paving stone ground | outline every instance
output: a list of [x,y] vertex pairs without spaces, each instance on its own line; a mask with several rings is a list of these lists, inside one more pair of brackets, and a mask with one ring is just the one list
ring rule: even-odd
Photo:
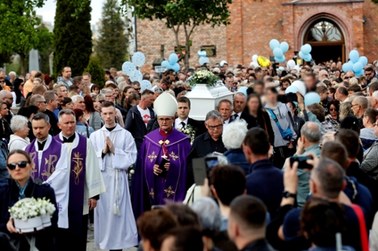
[[[94,238],[94,234],[93,230],[90,230],[89,228],[88,233],[88,238],[87,247],[87,251],[104,251],[96,248],[95,249]],[[135,251],[138,249],[134,248],[129,248],[131,249],[126,249],[123,251]]]

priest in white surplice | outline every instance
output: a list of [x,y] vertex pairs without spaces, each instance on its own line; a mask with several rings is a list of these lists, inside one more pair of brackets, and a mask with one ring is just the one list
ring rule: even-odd
[[55,191],[59,205],[64,211],[69,213],[64,214],[60,213],[58,222],[59,230],[57,240],[57,246],[59,250],[77,250],[86,251],[88,218],[89,209],[95,209],[99,195],[105,191],[105,187],[94,149],[90,141],[86,137],[82,136],[75,132],[76,126],[76,119],[73,110],[62,110],[59,114],[59,121],[58,125],[61,131],[54,139],[61,143],[67,151],[65,155],[60,157],[60,159],[66,159],[68,163],[67,168],[63,168],[62,166],[58,166],[47,182],[51,184]]
[[102,194],[95,209],[94,222],[94,231],[95,243],[100,249],[111,250],[121,250],[136,246],[138,243],[138,238],[136,225],[131,204],[127,170],[136,160],[137,153],[135,141],[130,133],[115,122],[116,114],[114,104],[110,102],[103,102],[101,110],[101,116],[106,125],[90,135],[90,139],[93,143],[105,183],[106,188],[106,192]]

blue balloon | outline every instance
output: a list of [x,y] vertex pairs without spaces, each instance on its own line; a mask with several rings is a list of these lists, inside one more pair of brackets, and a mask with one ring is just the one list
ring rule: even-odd
[[273,55],[278,58],[281,58],[283,56],[283,52],[280,47],[276,47],[273,51]]
[[275,61],[279,63],[281,63],[285,62],[285,57],[283,56],[281,57],[274,57]]
[[142,92],[147,89],[150,89],[152,86],[150,81],[148,80],[143,80],[140,82],[141,92]]
[[176,72],[180,71],[180,65],[177,63],[173,65],[171,65],[171,69]]
[[347,61],[349,62],[343,64],[342,68],[343,72],[353,71],[353,63],[351,61]]
[[301,47],[301,52],[302,50],[303,54],[307,54],[311,53],[312,49],[311,45],[310,44],[306,44]]
[[278,40],[276,39],[272,39],[271,41],[270,39],[269,45],[271,49],[272,50],[273,50],[278,47],[280,46],[280,44]]
[[285,90],[285,94],[291,93],[295,93],[299,92],[298,88],[295,86],[291,85]]
[[353,71],[356,72],[354,73],[359,72],[363,70],[363,65],[359,62],[357,62],[353,64]]
[[357,63],[359,59],[359,54],[357,50],[353,50],[349,53],[349,57],[350,59],[353,63]]
[[289,49],[289,44],[286,42],[281,42],[280,47],[283,53],[286,53]]
[[359,62],[363,65],[364,68],[368,63],[368,61],[367,57],[363,56],[361,56],[358,61]]
[[246,95],[244,96],[249,96],[247,95],[247,91],[248,87],[246,86],[240,86],[238,90],[238,92],[240,92],[244,94]]
[[304,100],[305,106],[309,106],[313,104],[317,104],[320,103],[321,99],[319,94],[315,92],[311,92],[307,93],[304,97]]
[[129,77],[133,75],[136,70],[136,66],[132,63],[128,61],[126,62],[124,62],[122,66],[122,70],[125,74],[129,76]]
[[170,65],[175,65],[178,61],[179,59],[176,53],[171,53],[169,56],[168,61]]
[[161,64],[161,66],[168,69],[170,66],[169,62],[166,60],[164,60]]
[[136,52],[132,57],[132,64],[133,62],[136,66],[140,67],[144,65],[145,61],[145,55],[141,52]]
[[305,55],[301,50],[299,53],[299,57],[303,59],[304,59]]
[[355,72],[355,76],[358,77],[359,77],[363,76],[364,72],[362,69],[361,71]]
[[209,64],[209,58],[207,57],[200,57],[199,60],[199,64],[202,66],[206,64]]
[[303,57],[304,61],[309,62],[313,61],[312,60],[312,55],[310,54],[306,54],[308,55],[305,55],[304,59]]

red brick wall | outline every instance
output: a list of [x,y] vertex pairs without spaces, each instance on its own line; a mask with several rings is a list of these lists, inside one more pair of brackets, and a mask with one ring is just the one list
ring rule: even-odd
[[[271,39],[275,38],[281,41],[288,41],[290,48],[287,58],[292,57],[294,50],[299,50],[303,40],[303,36],[310,23],[320,16],[332,19],[339,25],[344,34],[345,40],[345,49],[346,57],[351,49],[357,48],[360,52],[368,57],[370,61],[378,59],[378,5],[372,3],[371,0],[359,1],[358,0],[347,2],[343,0],[300,0],[293,5],[291,0],[234,0],[230,6],[231,18],[231,23],[228,27],[223,26],[214,28],[207,26],[199,27],[193,37],[191,65],[196,65],[198,61],[197,52],[201,45],[217,45],[217,57],[209,59],[212,64],[226,58],[231,65],[241,63],[246,65],[250,63],[253,54],[268,56],[272,54],[268,44]],[[138,21],[138,49],[146,54],[148,63],[152,64],[153,60],[160,57],[160,45],[164,43],[166,58],[175,46],[174,34],[171,30],[167,30],[161,21]],[[181,43],[185,42],[182,35]]]

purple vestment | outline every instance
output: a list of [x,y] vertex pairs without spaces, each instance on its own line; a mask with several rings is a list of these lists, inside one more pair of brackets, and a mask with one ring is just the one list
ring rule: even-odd
[[[35,181],[46,181],[51,175],[54,171],[57,163],[60,157],[61,152],[62,144],[55,139],[50,136],[46,141],[44,150],[42,153],[41,163],[39,163],[38,152],[38,148],[37,144],[36,139],[31,142],[26,148],[25,151],[29,153],[33,161],[35,166],[33,171],[32,176]],[[50,139],[48,139],[51,138],[51,142]]]
[[[190,140],[186,135],[174,129],[165,136],[157,129],[146,135],[144,140],[138,153],[136,168],[132,188],[132,197],[134,212],[136,218],[145,211],[150,209],[152,205],[163,205],[167,200],[174,201],[183,201],[186,194],[187,162],[187,158],[191,149]],[[168,158],[171,166],[165,176],[156,176],[153,172],[153,168],[154,164],[160,164],[164,153]]]
[[[70,159],[71,159],[70,168],[69,200],[68,205],[68,212],[69,228],[75,233],[80,235],[82,232],[83,206],[84,196],[85,174],[86,166],[87,140],[87,138],[78,134],[75,134],[79,141],[76,147],[72,149]],[[54,138],[61,142],[60,133]]]

